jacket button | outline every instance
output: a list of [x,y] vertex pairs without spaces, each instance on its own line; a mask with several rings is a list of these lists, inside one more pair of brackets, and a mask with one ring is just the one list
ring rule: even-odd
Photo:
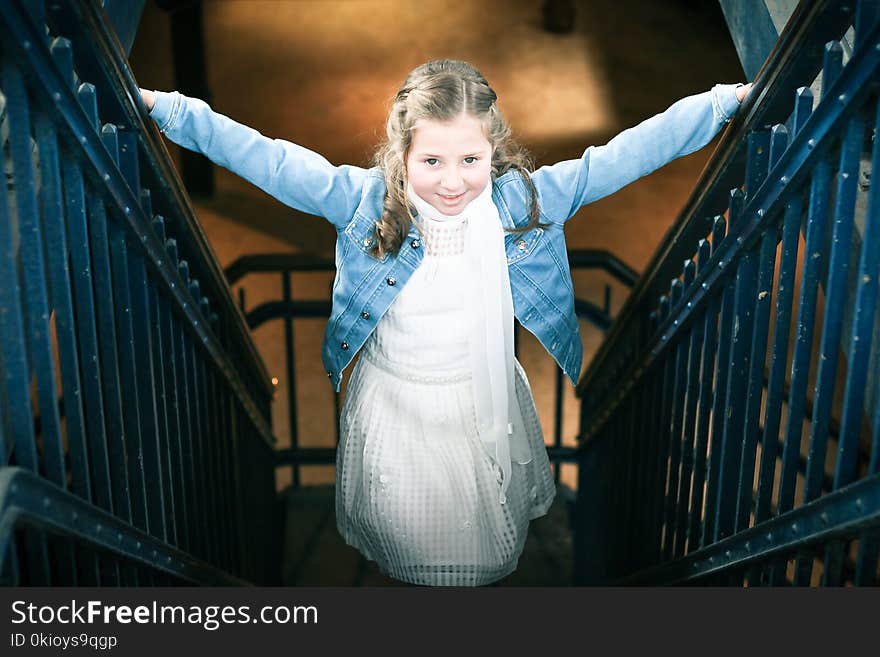
[[370,318],[370,316],[369,312],[365,311],[364,310],[361,314],[361,317],[366,320]]
[[373,244],[373,239],[369,237],[365,237],[363,240],[363,245],[367,247],[371,247]]
[[341,349],[344,350],[348,350],[349,348],[349,344],[346,342],[342,342],[341,345]]
[[420,246],[420,240],[418,239],[413,239],[411,242],[411,247],[414,249],[418,249]]
[[518,241],[516,246],[520,251],[524,251],[526,249],[527,245],[525,241],[523,240],[519,240],[521,241]]
[[327,371],[328,378],[332,378],[333,374],[332,371]]
[[396,280],[394,277],[390,277],[386,279],[386,281],[389,286],[393,286],[396,284]]

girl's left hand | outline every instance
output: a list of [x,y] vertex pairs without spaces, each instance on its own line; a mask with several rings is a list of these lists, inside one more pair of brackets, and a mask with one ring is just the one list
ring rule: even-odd
[[141,88],[139,88],[142,100],[144,103],[148,111],[152,111],[156,99],[156,95],[153,91]]
[[735,91],[737,99],[741,104],[752,88],[752,82],[739,87]]

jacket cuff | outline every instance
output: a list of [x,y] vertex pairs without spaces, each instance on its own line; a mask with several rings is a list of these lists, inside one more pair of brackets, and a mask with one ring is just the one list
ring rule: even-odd
[[156,98],[154,105],[150,113],[151,118],[157,123],[160,132],[165,133],[174,123],[179,115],[183,99],[181,94],[176,91],[170,92],[154,91]]
[[716,84],[712,89],[712,100],[713,112],[717,120],[727,123],[739,108],[740,103],[736,97],[736,88],[743,86],[743,82],[734,84]]

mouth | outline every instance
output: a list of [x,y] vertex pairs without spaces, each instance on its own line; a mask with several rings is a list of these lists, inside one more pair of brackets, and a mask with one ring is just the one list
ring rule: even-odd
[[464,196],[464,192],[456,195],[437,194],[444,202],[449,204],[453,204],[457,202]]

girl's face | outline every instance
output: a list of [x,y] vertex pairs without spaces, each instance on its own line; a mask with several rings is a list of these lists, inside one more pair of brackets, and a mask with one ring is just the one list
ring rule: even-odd
[[412,142],[406,160],[407,177],[415,192],[420,198],[445,215],[454,215],[460,213],[468,203],[481,193],[490,180],[492,148],[484,133],[483,123],[476,117],[463,113],[448,123],[422,118],[415,123]]

